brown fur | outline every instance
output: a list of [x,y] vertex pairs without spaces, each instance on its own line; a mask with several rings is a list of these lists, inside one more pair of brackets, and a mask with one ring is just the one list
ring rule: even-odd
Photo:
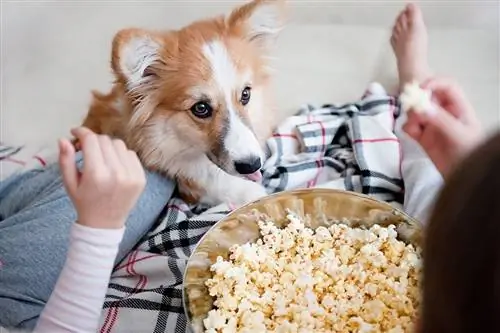
[[[125,141],[130,149],[135,150],[147,168],[164,173],[177,179],[180,186],[187,190],[182,191],[191,202],[198,200],[203,192],[194,179],[185,179],[179,175],[166,164],[162,149],[151,142],[156,142],[158,133],[153,132],[154,125],[161,121],[175,123],[175,135],[181,140],[195,142],[199,151],[220,153],[220,139],[225,123],[227,106],[222,98],[215,98],[214,113],[210,121],[195,117],[189,110],[191,106],[204,97],[199,96],[195,88],[204,85],[210,87],[209,96],[218,96],[219,92],[212,81],[210,64],[200,51],[205,42],[216,39],[222,41],[238,71],[252,70],[253,76],[252,86],[262,90],[265,100],[269,82],[265,44],[259,40],[260,36],[253,36],[249,41],[246,20],[255,8],[271,0],[256,0],[235,10],[228,18],[220,17],[214,19],[199,21],[179,30],[162,32],[139,29],[126,29],[118,32],[113,41],[111,65],[115,76],[115,83],[110,93],[106,94],[93,91],[93,100],[83,125],[100,134],[105,134],[121,138]],[[153,41],[159,45],[158,59],[144,71],[145,83],[133,89],[127,88],[128,78],[121,65],[124,60],[124,50],[135,38],[146,38]],[[257,129],[259,139],[262,143],[269,133],[272,122],[263,115],[270,115],[269,109],[259,110],[250,118],[247,108],[239,104],[237,111],[244,121]],[[238,94],[235,92],[233,102],[238,105]]]

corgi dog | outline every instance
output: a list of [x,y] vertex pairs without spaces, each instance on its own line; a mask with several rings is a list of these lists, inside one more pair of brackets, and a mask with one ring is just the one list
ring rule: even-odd
[[177,181],[180,195],[189,203],[217,204],[223,202],[241,205],[255,200],[268,194],[260,183],[264,154],[262,147],[271,130],[272,122],[269,96],[270,62],[270,51],[284,23],[285,9],[284,0],[254,0],[232,11],[229,15],[195,22],[179,30],[159,32],[133,28],[119,31],[113,39],[111,66],[116,81],[108,95],[93,91],[93,100],[83,125],[98,133],[120,138],[137,154],[146,168],[166,175]]

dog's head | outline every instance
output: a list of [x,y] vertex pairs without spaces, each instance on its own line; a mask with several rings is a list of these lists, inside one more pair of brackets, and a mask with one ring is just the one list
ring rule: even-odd
[[251,175],[261,168],[263,156],[262,149],[254,133],[250,119],[252,113],[264,111],[264,96],[269,73],[269,48],[283,24],[283,0],[256,0],[234,10],[229,16],[196,22],[180,30],[164,32],[158,32],[135,29],[121,30],[113,41],[112,66],[118,85],[122,86],[133,108],[128,122],[127,141],[139,154],[146,165],[158,168],[174,168],[172,160],[195,154],[205,154],[223,170],[235,174]]

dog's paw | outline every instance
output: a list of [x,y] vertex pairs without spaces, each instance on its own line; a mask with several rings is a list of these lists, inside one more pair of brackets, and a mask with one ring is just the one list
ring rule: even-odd
[[252,202],[268,195],[264,187],[257,183],[249,181],[244,181],[234,187],[234,192],[232,193],[232,197],[228,201],[237,206],[240,206]]

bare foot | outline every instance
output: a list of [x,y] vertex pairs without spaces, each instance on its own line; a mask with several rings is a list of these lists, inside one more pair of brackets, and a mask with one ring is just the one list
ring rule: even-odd
[[391,44],[397,60],[397,64],[398,68],[400,89],[407,83],[415,80],[421,82],[430,77],[431,73],[428,63],[428,42],[427,29],[423,20],[422,14],[419,8],[413,4],[409,4],[399,15],[393,27],[391,39]]

